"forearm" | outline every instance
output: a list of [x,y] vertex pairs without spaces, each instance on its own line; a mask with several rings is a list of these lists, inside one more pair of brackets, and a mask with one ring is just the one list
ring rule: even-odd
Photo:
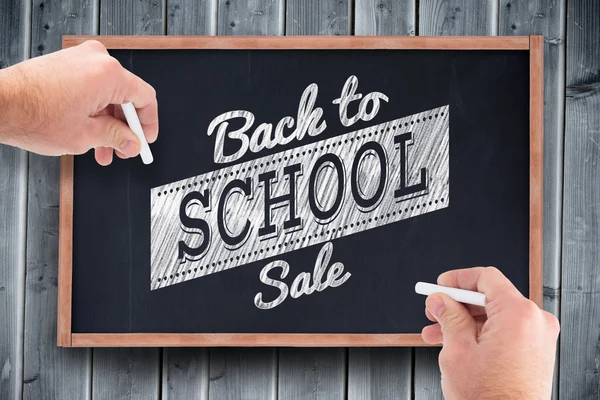
[[10,77],[9,69],[0,70],[0,143],[7,144],[10,130],[9,125],[10,113],[9,104],[10,93],[12,90],[12,83]]
[[15,115],[16,103],[20,102],[19,97],[19,91],[20,81],[18,67],[14,66],[6,69],[0,70],[0,143],[16,146],[16,136],[20,134],[17,130],[17,125],[14,120],[19,117]]

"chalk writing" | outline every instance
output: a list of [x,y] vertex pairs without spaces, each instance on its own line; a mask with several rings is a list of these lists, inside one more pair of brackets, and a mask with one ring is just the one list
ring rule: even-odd
[[[279,297],[267,300],[258,292],[254,304],[264,310],[280,305],[289,296],[295,298],[342,284],[351,276],[340,263],[334,263],[327,272],[327,279],[323,281],[332,250],[332,241],[337,239],[447,207],[449,203],[449,107],[443,106],[268,155],[160,186],[151,190],[151,290],[157,289],[284,254],[306,247],[323,244],[312,276],[306,272],[300,273],[289,286],[284,281],[289,271],[289,264],[282,260],[272,261],[261,270],[259,280],[280,290]],[[224,113],[211,120],[207,133],[215,137],[214,160],[216,164],[237,161],[248,152],[258,153],[323,133],[328,126],[323,117],[323,109],[317,106],[318,86],[313,82],[302,92],[296,117],[283,117],[275,127],[270,123],[262,123],[254,128],[255,118],[251,111],[237,110]],[[334,104],[338,105],[338,115],[343,126],[350,126],[359,121],[371,121],[389,99],[382,92],[359,93],[357,76],[349,76]],[[347,105],[358,101],[356,114],[349,113]],[[238,129],[230,129],[229,122],[237,120]],[[224,147],[238,149],[225,155]]]

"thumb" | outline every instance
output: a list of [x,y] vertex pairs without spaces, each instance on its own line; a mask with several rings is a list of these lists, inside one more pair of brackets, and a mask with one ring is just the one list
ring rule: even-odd
[[434,293],[427,298],[426,303],[426,308],[435,318],[440,325],[443,336],[443,345],[459,342],[462,344],[468,344],[476,342],[477,326],[473,317],[465,306],[445,295],[440,293]]
[[141,147],[140,143],[136,135],[131,131],[126,123],[109,115],[99,115],[94,117],[93,132],[93,142],[92,147],[109,147],[120,152],[129,157],[135,157],[140,153]]

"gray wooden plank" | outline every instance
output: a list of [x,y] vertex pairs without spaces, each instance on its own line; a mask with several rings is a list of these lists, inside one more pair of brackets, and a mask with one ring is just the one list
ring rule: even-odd
[[156,349],[138,348],[112,348],[110,349],[94,350],[93,365],[92,396],[93,400],[136,400],[159,399],[159,381],[158,377],[160,373]]
[[284,5],[283,0],[219,0],[218,9],[218,35],[234,35],[238,36],[247,35],[283,35]]
[[210,349],[210,370],[209,399],[214,400],[263,400],[276,399],[277,378],[276,380],[277,356],[276,349],[248,348],[243,349],[235,348]]
[[[20,399],[22,395],[23,373],[23,338],[25,259],[26,192],[27,182],[27,155],[24,151],[0,144],[0,221],[0,278],[0,340],[0,399]],[[0,58],[6,65],[13,64],[4,53]],[[0,37],[2,37],[2,29],[0,29]],[[4,23],[0,17],[0,24]]]
[[[473,35],[480,36],[498,34],[498,4],[496,0],[420,0],[419,5],[419,20],[418,34],[422,36],[431,35]],[[437,358],[440,349],[416,348],[415,353],[414,380],[414,389],[415,399],[442,399],[441,387],[440,383],[441,379]]]
[[[27,173],[27,155],[24,151],[0,144],[0,221],[0,283],[0,335],[0,399],[20,399],[22,395],[23,373],[23,339],[25,256],[25,240]],[[1,54],[0,59],[6,66],[14,63],[5,54]],[[0,37],[4,36],[1,28],[0,28]],[[0,6],[0,14],[5,10]],[[4,21],[0,17],[0,26]],[[19,16],[14,14],[10,17]]]
[[199,348],[171,348],[163,350],[163,369],[162,400],[189,399],[207,400],[209,387],[209,354],[207,349]]
[[[164,348],[163,352],[162,379],[162,399],[166,400],[187,399],[199,399],[204,400],[208,399],[209,375],[209,353],[207,349],[201,348]],[[211,0],[199,2],[195,0],[169,0],[167,4],[167,35],[216,35],[217,0]]]
[[[348,363],[348,400],[391,399],[410,398],[412,387],[412,350],[408,348],[375,348],[371,349],[351,348],[349,352]],[[415,35],[415,0],[357,0],[355,6],[355,35]]]
[[[57,314],[59,183],[59,158],[29,154],[28,220],[27,225],[27,264],[25,318],[24,383],[23,394],[25,399],[88,399],[91,386],[91,352],[86,349],[69,349],[56,347]],[[59,3],[37,0],[33,2],[31,47],[32,56],[44,55],[61,49],[62,34],[93,34],[95,17],[97,13],[97,4],[75,0]]]
[[169,0],[167,6],[167,35],[215,35],[217,24],[217,0],[208,0],[204,1],[190,0]]
[[[278,394],[280,400],[297,399],[341,399],[346,397],[347,363],[347,350],[339,348],[318,348],[314,349],[302,348],[280,348],[279,353],[279,373]],[[324,1],[314,0],[288,0],[286,10],[286,35],[346,35],[351,34],[352,12],[351,2],[347,0],[328,0]]]
[[[126,349],[114,348],[93,349],[92,398],[97,399],[158,399],[160,395],[161,371],[161,349],[147,348]],[[164,0],[142,0],[129,3],[125,6],[119,0],[101,0],[100,5],[100,16],[99,27],[101,35],[159,35],[164,33],[166,29],[166,24],[163,17],[166,5]]]
[[416,17],[415,10],[415,0],[356,0],[355,7],[355,35],[378,35],[382,36],[403,35],[415,35],[415,21]]
[[[508,36],[513,35],[545,35],[544,54],[544,222],[544,254],[543,258],[544,272],[544,308],[560,318],[560,302],[562,219],[564,117],[565,87],[564,83],[565,65],[565,46],[566,0],[501,0],[499,10],[499,34]],[[553,398],[557,398],[558,361],[555,370],[555,381]]]
[[[27,153],[21,150],[0,144],[0,222],[0,285],[0,347],[0,399],[22,399],[23,366],[23,336],[25,261],[25,244],[27,181]],[[8,67],[28,57],[30,28],[30,6],[25,2],[21,3],[10,0],[0,0],[0,69]]]
[[419,26],[418,31],[420,36],[455,35],[496,35],[498,26],[498,5],[497,0],[421,0],[419,3]]
[[331,400],[346,398],[346,380],[347,376],[346,365],[347,349],[341,348],[332,349],[324,348],[280,348],[278,395],[279,400],[293,400],[297,399],[310,400],[326,399]]
[[443,399],[441,388],[441,375],[438,366],[438,359],[440,348],[415,348],[415,354],[414,394],[414,400],[432,400]]
[[561,337],[559,393],[561,398],[576,400],[598,398],[600,383],[599,365],[600,355],[599,339],[600,335],[600,275],[598,267],[600,263],[600,114],[600,40],[600,2],[593,0],[572,0],[567,2],[566,94],[564,162],[563,235],[563,257],[561,303],[561,318],[562,326]]
[[287,3],[285,26],[286,35],[348,35],[352,33],[351,25],[352,17],[352,13],[351,0],[288,0]]
[[401,349],[393,348],[375,348],[371,349],[359,348],[349,349],[348,372],[348,400],[378,400],[411,399],[412,359],[412,350],[408,348]]
[[140,0],[124,3],[119,0],[100,0],[100,35],[159,35],[165,33],[164,9],[166,0]]

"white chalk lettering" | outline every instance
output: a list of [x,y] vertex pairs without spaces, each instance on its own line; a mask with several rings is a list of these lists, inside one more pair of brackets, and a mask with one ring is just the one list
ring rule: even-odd
[[284,279],[287,275],[290,267],[288,263],[281,260],[277,260],[266,265],[262,270],[259,276],[261,282],[279,289],[280,293],[277,298],[269,302],[264,302],[262,291],[255,296],[254,301],[257,308],[264,310],[272,309],[284,302],[289,293],[292,298],[298,298],[304,295],[310,295],[316,291],[320,292],[330,287],[338,287],[344,283],[351,277],[351,273],[347,272],[343,275],[344,269],[344,265],[340,262],[334,263],[327,272],[327,278],[323,283],[323,277],[330,261],[333,251],[333,243],[327,242],[321,249],[317,257],[312,277],[313,281],[311,285],[311,274],[307,272],[301,272],[294,280],[291,285],[291,289],[289,289],[286,283],[280,280],[274,279],[268,277],[268,272],[275,268],[283,268],[279,279]]
[[[254,124],[255,118],[253,113],[243,110],[237,110],[224,113],[213,119],[209,125],[207,132],[209,137],[216,131],[214,158],[215,163],[227,163],[235,161],[244,156],[248,150],[255,154],[266,148],[270,149],[279,144],[284,145],[290,143],[293,139],[301,140],[307,135],[316,136],[323,132],[327,126],[326,121],[321,121],[323,114],[323,109],[315,106],[319,87],[313,83],[305,89],[300,100],[296,120],[290,116],[283,117],[276,126],[274,138],[272,135],[272,123],[261,123],[254,131],[250,139],[245,134]],[[238,150],[233,154],[225,155],[224,150],[226,138],[240,141]],[[245,121],[241,128],[227,132],[230,120],[242,117]],[[283,132],[284,128],[291,129],[296,122],[296,128],[286,137]]]
[[[346,81],[341,94],[340,98],[333,100],[333,104],[339,104],[339,114],[340,120],[344,126],[349,127],[359,120],[368,121],[372,120],[378,113],[380,106],[380,100],[388,102],[389,98],[384,94],[380,92],[374,92],[370,93],[363,98],[361,93],[355,94],[358,87],[358,78],[352,74]],[[348,117],[347,112],[347,107],[352,101],[361,99],[358,109],[358,113],[352,117]],[[370,103],[372,103],[372,107],[370,112],[366,111]]]

